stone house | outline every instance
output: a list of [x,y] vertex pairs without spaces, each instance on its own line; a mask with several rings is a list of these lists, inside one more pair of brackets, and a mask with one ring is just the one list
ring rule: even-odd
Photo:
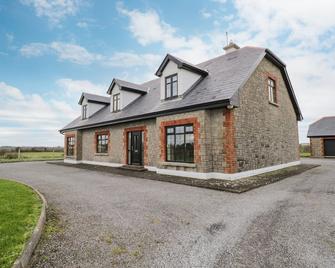
[[312,157],[335,157],[335,116],[331,116],[329,117],[324,117],[311,124],[309,127],[307,136],[310,138],[310,142],[311,154]]
[[83,114],[59,131],[64,134],[65,162],[95,164],[118,167],[125,165],[138,165],[158,173],[206,179],[212,178],[234,179],[299,164],[298,137],[297,121],[303,119],[284,63],[268,49],[253,47],[240,48],[231,42],[225,49],[225,54],[196,65],[190,63],[168,54],[163,60],[156,73],[157,79],[140,84],[114,79],[106,92],[111,96],[106,97],[83,93],[79,101]]

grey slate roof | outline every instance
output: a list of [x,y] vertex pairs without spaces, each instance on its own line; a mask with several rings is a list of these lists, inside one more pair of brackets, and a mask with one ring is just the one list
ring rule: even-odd
[[147,92],[147,87],[145,87],[145,86],[133,83],[119,79],[114,78],[112,82],[107,91],[108,94],[111,94],[111,91],[115,83],[116,84],[120,86],[121,90],[124,90],[133,91],[142,94],[146,94]]
[[88,93],[83,92],[78,103],[81,104],[84,98],[85,98],[90,102],[95,102],[109,104],[110,102],[110,98],[106,96],[102,96]]
[[335,116],[331,116],[329,117],[324,117],[313,123],[309,126],[307,137],[314,137],[331,136],[335,136]]
[[[264,57],[271,52],[263,48],[251,47],[244,47],[240,49],[204,62],[197,65],[200,69],[208,70],[208,75],[200,81],[185,95],[181,98],[175,100],[163,101],[160,100],[160,78],[141,84],[144,88],[149,88],[146,94],[140,97],[121,111],[116,113],[111,113],[109,105],[99,111],[95,115],[84,121],[79,117],[63,128],[61,131],[73,129],[88,128],[94,126],[119,123],[144,118],[156,117],[159,114],[164,114],[175,113],[182,110],[218,106],[225,106],[230,104],[238,106],[238,91],[244,84]],[[297,107],[296,111],[298,120],[302,117],[292,89],[293,98],[292,103]]]

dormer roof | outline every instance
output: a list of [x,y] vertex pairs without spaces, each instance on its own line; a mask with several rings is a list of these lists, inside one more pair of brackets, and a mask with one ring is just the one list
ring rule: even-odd
[[110,104],[110,98],[108,97],[97,95],[83,92],[79,100],[78,104],[81,105],[84,99],[85,98],[86,98],[88,102],[97,103],[106,104]]
[[167,54],[163,61],[156,72],[156,76],[160,77],[162,74],[162,73],[169,61],[172,61],[177,64],[178,68],[180,68],[185,69],[198,74],[204,77],[208,75],[208,71],[192,64],[184,60],[171,55],[172,54]]
[[112,82],[107,91],[107,94],[111,94],[111,92],[115,84],[116,84],[120,87],[120,91],[121,90],[129,91],[141,94],[146,94],[147,92],[147,88],[141,85],[126,81],[114,78],[112,81]]

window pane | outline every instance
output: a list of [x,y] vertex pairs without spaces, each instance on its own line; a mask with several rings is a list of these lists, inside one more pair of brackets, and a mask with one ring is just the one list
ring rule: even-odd
[[185,137],[185,162],[193,162],[194,160],[194,135],[192,134],[186,134]]
[[179,126],[175,128],[176,133],[184,133],[184,126]]
[[184,140],[184,134],[178,134],[177,136],[176,134],[175,151],[175,161],[184,161],[184,151],[185,147]]
[[193,132],[193,126],[186,126],[185,129],[186,132]]
[[172,81],[177,81],[177,75],[175,75],[172,77]]
[[166,83],[171,83],[171,77],[167,77],[169,78],[166,78]]
[[174,128],[173,127],[169,127],[168,129],[167,127],[167,133],[172,134],[170,133],[174,133]]
[[172,85],[172,96],[177,96],[177,82],[173,82]]
[[167,161],[174,161],[174,146],[175,140],[174,135],[171,135],[167,136],[167,152],[166,150],[167,156]]
[[171,97],[171,84],[167,84],[166,87],[166,96],[167,98]]

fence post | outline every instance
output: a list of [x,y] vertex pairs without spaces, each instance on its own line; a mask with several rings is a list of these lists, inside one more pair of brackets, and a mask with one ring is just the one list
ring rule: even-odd
[[18,158],[20,161],[20,146],[18,149]]

